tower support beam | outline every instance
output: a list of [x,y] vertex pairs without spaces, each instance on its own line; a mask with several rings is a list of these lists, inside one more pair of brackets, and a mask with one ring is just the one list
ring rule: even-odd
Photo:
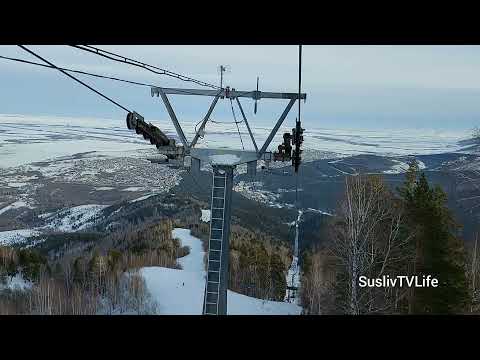
[[227,310],[228,269],[229,267],[229,242],[231,211],[232,192],[233,184],[233,171],[235,166],[229,165],[213,165],[213,174],[211,204],[210,229],[207,264],[207,275],[204,300],[203,315],[227,315]]
[[189,147],[189,146],[183,131],[180,125],[173,109],[165,93],[160,89],[159,92],[166,107],[170,117],[176,129],[178,135],[185,148],[185,151],[188,151]]

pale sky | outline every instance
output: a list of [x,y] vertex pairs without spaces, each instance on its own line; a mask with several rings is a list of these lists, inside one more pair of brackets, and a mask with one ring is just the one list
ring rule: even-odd
[[[305,45],[303,49],[303,92],[307,92],[307,102],[302,104],[302,119],[306,126],[347,129],[379,129],[430,128],[461,130],[470,129],[480,124],[480,46],[368,46],[364,45],[346,46]],[[292,92],[298,91],[298,46],[242,46],[166,45],[118,46],[98,45],[98,47],[207,82],[219,84],[218,64],[229,64],[231,71],[226,75],[225,84],[240,90],[255,90],[256,76],[260,76],[260,90]],[[13,114],[81,116],[125,119],[124,112],[57,71],[0,59],[0,113]],[[142,69],[118,63],[66,46],[27,46],[56,65],[170,87],[193,88],[194,84],[151,73]],[[147,120],[169,119],[160,98],[151,98],[149,89],[80,75],[75,75],[125,106],[142,114]],[[286,104],[286,100],[260,100],[258,114],[253,117],[253,102],[244,98],[242,103],[252,124],[267,126],[275,122]],[[180,120],[197,121],[203,117],[211,99],[177,96],[170,98]],[[33,56],[14,46],[1,45],[0,55],[18,57],[38,62]],[[219,121],[232,121],[229,101],[220,101],[213,118]],[[296,105],[286,122],[293,123],[297,110]]]

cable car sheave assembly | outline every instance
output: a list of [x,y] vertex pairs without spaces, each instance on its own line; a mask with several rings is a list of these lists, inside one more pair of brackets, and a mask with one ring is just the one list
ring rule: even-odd
[[[142,134],[145,140],[149,140],[151,144],[156,146],[160,153],[165,155],[170,159],[181,159],[189,154],[192,158],[191,170],[197,172],[200,168],[200,161],[210,162],[210,156],[214,155],[211,149],[199,149],[194,147],[204,132],[205,127],[219,99],[235,100],[239,108],[253,144],[256,151],[215,149],[215,154],[220,155],[229,155],[239,156],[241,160],[235,161],[232,165],[247,163],[247,174],[255,176],[257,160],[264,160],[267,164],[271,161],[291,161],[296,173],[301,162],[301,146],[303,142],[303,129],[297,120],[296,128],[292,128],[292,133],[284,133],[283,137],[284,141],[278,147],[278,151],[272,153],[266,151],[271,142],[297,99],[306,100],[306,94],[252,91],[238,91],[229,87],[219,90],[189,89],[152,87],[150,95],[161,97],[169,115],[175,127],[178,137],[184,146],[176,146],[174,139],[169,138],[157,127],[144,121],[143,117],[135,112],[127,113],[127,129],[135,130],[137,134]],[[256,101],[263,98],[276,99],[286,99],[290,100],[261,149],[257,145],[239,98],[253,98]],[[210,96],[214,98],[200,126],[195,133],[193,140],[189,143],[186,138],[180,124],[167,96],[168,95],[179,95]]]

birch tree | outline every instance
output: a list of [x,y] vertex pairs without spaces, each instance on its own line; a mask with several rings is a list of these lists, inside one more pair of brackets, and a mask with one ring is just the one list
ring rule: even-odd
[[359,175],[345,178],[345,193],[340,205],[332,236],[333,244],[332,251],[338,262],[340,269],[339,273],[342,280],[338,283],[342,287],[343,299],[343,311],[349,314],[357,314],[381,312],[391,307],[394,303],[392,294],[387,290],[379,290],[375,288],[360,288],[359,283],[359,277],[363,275],[369,278],[378,278],[385,274],[397,262],[401,261],[401,248],[408,244],[408,239],[400,236],[402,221],[402,210],[379,176],[367,176]]

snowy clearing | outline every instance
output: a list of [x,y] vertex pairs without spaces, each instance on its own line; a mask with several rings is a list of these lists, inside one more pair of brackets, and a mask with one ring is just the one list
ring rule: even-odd
[[99,214],[104,208],[108,207],[108,205],[96,205],[92,204],[90,205],[81,205],[63,210],[57,213],[44,228],[49,228],[61,231],[68,232],[82,230],[94,224]]
[[[390,160],[396,163],[392,166],[390,170],[386,170],[382,173],[389,174],[399,174],[404,173],[408,170],[409,166],[410,165],[404,162],[392,159]],[[417,160],[418,166],[420,170],[426,169],[426,165],[421,161]]]
[[0,245],[11,245],[15,243],[23,242],[24,241],[29,237],[37,236],[40,235],[40,232],[34,229],[18,229],[20,230],[16,230],[4,231],[0,232]]
[[[159,267],[146,267],[141,269],[141,273],[145,280],[148,289],[157,305],[157,313],[164,315],[202,315],[202,310],[206,273],[204,269],[203,258],[205,253],[200,240],[190,235],[190,230],[177,228],[172,231],[172,236],[180,239],[183,246],[189,246],[190,254],[178,260],[183,269],[179,270]],[[301,308],[297,305],[283,302],[267,301],[250,297],[233,292],[228,290],[227,297],[228,315],[278,315],[301,314]]]

